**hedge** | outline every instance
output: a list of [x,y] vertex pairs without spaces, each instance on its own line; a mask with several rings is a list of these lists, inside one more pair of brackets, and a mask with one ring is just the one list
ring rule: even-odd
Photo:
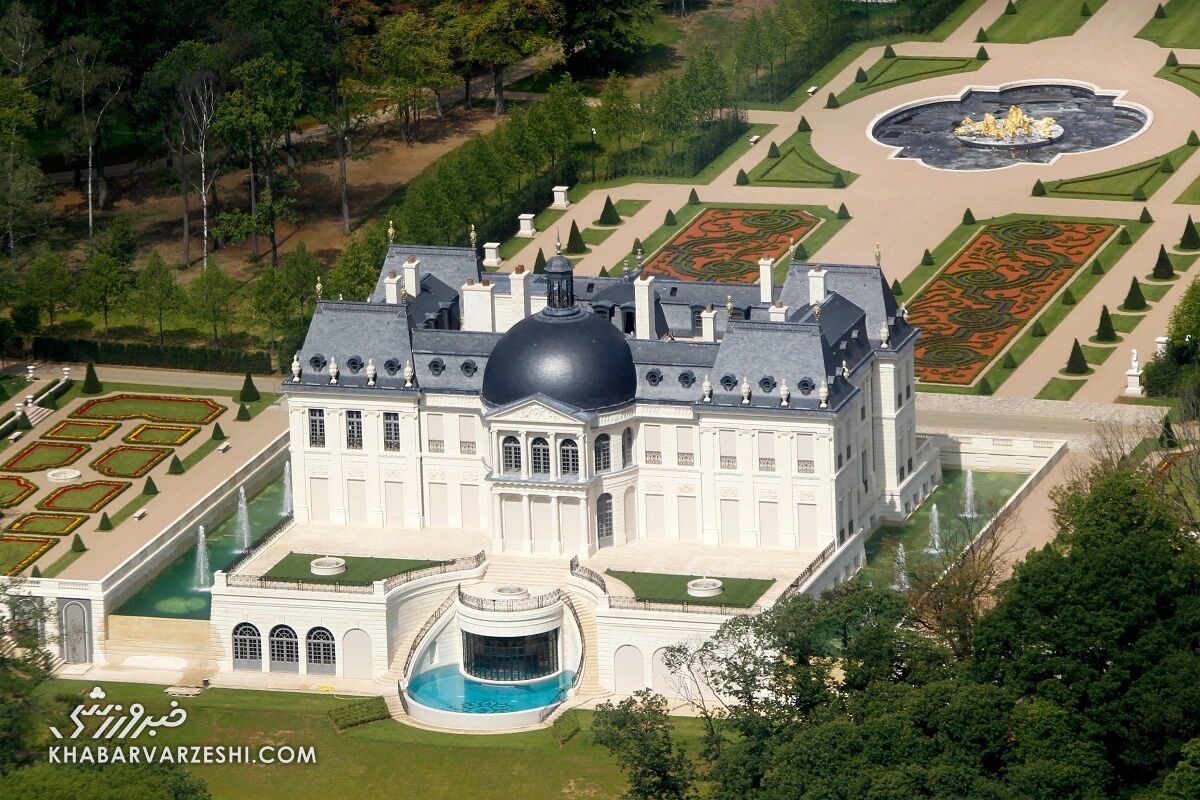
[[207,347],[197,348],[175,345],[160,345],[137,342],[103,341],[49,337],[34,337],[33,352],[35,359],[58,362],[93,362],[114,365],[155,367],[217,372],[251,372],[264,375],[272,372],[270,354],[260,351],[245,351],[240,349]]
[[343,730],[360,725],[389,718],[390,714],[385,701],[382,697],[375,697],[330,710],[328,714],[334,725],[339,730]]

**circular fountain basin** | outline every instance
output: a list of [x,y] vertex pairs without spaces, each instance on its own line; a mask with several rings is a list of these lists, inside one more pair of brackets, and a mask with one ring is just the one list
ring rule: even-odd
[[1050,128],[1050,136],[1021,135],[1005,138],[998,138],[979,135],[954,135],[957,140],[968,147],[985,148],[1029,148],[1045,146],[1061,139],[1066,131],[1062,126],[1056,124]]
[[687,592],[690,596],[697,597],[711,597],[719,595],[723,592],[723,582],[714,578],[701,578],[692,580],[687,583]]
[[331,576],[344,573],[346,569],[346,562],[343,558],[325,556],[314,559],[310,562],[310,570],[313,575],[324,576]]
[[494,593],[499,596],[506,599],[517,599],[529,597],[529,592],[526,587],[511,585],[507,585],[495,588]]
[[75,480],[80,478],[81,474],[80,470],[72,468],[59,468],[47,472],[47,479],[53,482],[66,482]]

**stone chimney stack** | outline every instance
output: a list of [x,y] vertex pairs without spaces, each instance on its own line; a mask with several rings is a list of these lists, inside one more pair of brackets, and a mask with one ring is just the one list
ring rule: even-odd
[[759,269],[760,302],[768,305],[772,303],[773,297],[773,273],[774,259],[765,256],[758,261]]
[[785,322],[788,310],[787,306],[783,305],[782,301],[776,301],[769,310],[769,318],[771,322]]
[[713,306],[709,305],[706,309],[701,312],[701,340],[707,342],[716,342],[715,327],[715,317],[716,313]]
[[637,339],[655,339],[654,304],[654,295],[653,284],[655,280],[654,276],[643,271],[640,276],[634,283],[635,305],[635,335]]
[[410,297],[417,297],[421,292],[421,276],[422,278],[420,263],[413,255],[409,255],[403,265],[403,282],[405,290]]
[[385,302],[388,304],[399,304],[400,300],[400,280],[399,276],[395,270],[391,270],[388,274],[384,281],[385,295]]
[[826,295],[826,287],[825,282],[826,274],[825,270],[816,264],[809,272],[808,276],[809,282],[809,304],[815,304],[822,303]]
[[463,312],[462,330],[490,332],[495,332],[495,311],[493,297],[495,286],[486,277],[479,283],[469,277],[461,292]]
[[510,295],[513,308],[511,313],[513,325],[531,315],[531,299],[529,295],[529,284],[534,278],[533,272],[528,270],[522,265],[518,265],[510,277]]

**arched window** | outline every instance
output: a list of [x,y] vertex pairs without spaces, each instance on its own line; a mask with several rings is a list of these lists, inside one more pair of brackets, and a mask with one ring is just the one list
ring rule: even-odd
[[535,475],[548,476],[551,471],[551,464],[550,447],[546,439],[539,437],[533,440],[531,444],[531,473]]
[[270,671],[275,672],[299,672],[299,655],[298,638],[293,629],[285,625],[278,625],[271,630],[269,638],[270,656]]
[[602,434],[596,437],[594,448],[594,464],[596,473],[605,472],[611,469],[611,455],[610,436],[607,434]]
[[503,439],[502,449],[503,472],[506,474],[519,474],[521,471],[521,446],[519,440],[514,436],[508,436]]
[[323,674],[332,675],[336,673],[336,654],[335,639],[331,632],[322,627],[315,627],[308,632],[306,639],[307,673],[312,674]]
[[232,636],[233,654],[233,665],[235,670],[261,671],[262,661],[262,650],[260,633],[254,625],[247,623],[240,623],[234,627]]
[[596,511],[597,544],[599,548],[611,547],[613,543],[613,515],[612,496],[606,493],[599,496],[597,500]]
[[623,431],[622,438],[622,465],[627,468],[633,465],[633,433],[631,428],[627,428]]
[[579,474],[579,453],[577,443],[573,440],[567,439],[562,442],[560,446],[560,471],[563,476]]

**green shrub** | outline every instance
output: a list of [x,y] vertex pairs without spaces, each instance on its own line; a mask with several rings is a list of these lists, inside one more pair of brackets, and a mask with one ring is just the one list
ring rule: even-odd
[[798,243],[796,246],[793,257],[795,261],[802,261],[808,258],[808,253],[803,243]]
[[802,116],[798,124],[797,128],[798,132],[811,132],[812,130],[810,123],[807,121],[806,117]]
[[897,297],[903,295],[903,288],[898,279],[893,279],[891,286],[891,290],[894,296]]
[[39,567],[35,564],[31,570],[30,577],[35,578],[40,578],[42,575]]
[[993,388],[985,375],[980,381],[978,385],[978,391],[980,395],[989,396],[993,394]]
[[1166,60],[1165,66],[1168,68],[1173,68],[1179,66],[1179,62],[1177,57],[1174,51],[1170,51]]
[[887,44],[883,52],[883,58],[888,59],[896,58],[896,54],[891,44]]
[[749,185],[749,179],[747,174],[743,169],[739,169],[736,178],[736,184],[740,186]]
[[632,252],[636,254],[638,252],[643,250],[643,244],[640,238],[635,237],[632,248]]
[[985,29],[981,27],[978,30],[975,39],[975,43],[984,43],[989,41]]
[[251,419],[251,415],[247,406],[243,404],[240,404],[236,417],[235,416],[236,421],[248,421]]
[[1122,307],[1131,311],[1140,311],[1147,309],[1147,303],[1141,290],[1139,280],[1135,276],[1131,281],[1130,287]]
[[1178,447],[1178,441],[1173,429],[1170,419],[1169,414],[1165,414],[1162,420],[1158,441],[1161,448],[1168,449],[1173,449]]
[[1136,186],[1131,195],[1131,200],[1139,202],[1143,202],[1147,200],[1147,196],[1143,186]]
[[565,252],[569,254],[581,254],[586,253],[588,249],[583,239],[580,231],[576,222],[572,221]]
[[1161,172],[1168,174],[1175,172],[1175,168],[1169,157],[1164,157],[1161,163],[1160,168]]
[[1139,217],[1139,222],[1146,224],[1153,223],[1154,220],[1147,208],[1143,207]]
[[664,225],[669,226],[676,226],[677,224],[676,218],[673,210],[669,209],[667,210],[664,220]]
[[1061,300],[1062,304],[1066,306],[1072,306],[1076,304],[1076,300],[1073,295],[1071,291],[1068,289],[1063,292]]
[[1086,374],[1089,368],[1078,339],[1075,339],[1064,371],[1069,374]]
[[16,430],[27,431],[32,429],[32,425],[23,408],[18,414],[16,424]]
[[159,491],[152,477],[148,476],[143,490],[142,494],[148,496],[153,496],[158,495]]
[[847,220],[851,218],[850,214],[845,204],[843,202],[839,207],[837,214],[837,218],[841,220]]
[[544,274],[547,260],[543,250],[539,248],[534,260],[533,271],[534,274]]
[[695,188],[692,188],[689,194],[688,203],[690,205],[696,205],[700,203],[700,198],[699,200],[698,194]]
[[842,173],[839,171],[834,173],[831,183],[833,188],[845,188],[846,184],[846,181]]
[[1117,236],[1116,240],[1119,245],[1128,245],[1132,243],[1132,238],[1127,228],[1122,227]]
[[97,529],[100,531],[111,531],[114,527],[106,511],[101,516]]
[[168,468],[168,474],[175,475],[179,475],[184,473],[184,467],[178,456],[173,456]]
[[1034,321],[1031,330],[1031,336],[1038,338],[1045,337],[1047,333],[1044,328],[1040,319]]
[[1117,341],[1118,338],[1111,319],[1110,313],[1106,305],[1104,305],[1101,312],[1096,336],[1096,340],[1102,342],[1110,342]]
[[828,95],[826,104],[824,108],[831,109],[835,109],[840,107],[840,104],[836,96],[832,91]]
[[970,208],[967,208],[964,213],[962,221],[962,225],[972,225],[976,223],[976,220]]
[[227,437],[224,433],[219,423],[215,423],[210,437],[214,441],[221,441],[226,439]]
[[335,728],[341,730],[389,718],[390,714],[385,701],[381,696],[367,699],[329,710],[328,714]]
[[1005,15],[1013,15],[1017,13],[1017,10],[1012,0],[1008,0],[1004,12]]
[[1174,277],[1174,268],[1169,256],[1166,251],[1164,246],[1160,246],[1160,250],[1152,272],[1152,277],[1158,280],[1168,280]]
[[1194,129],[1189,134],[1186,144],[1189,146],[1194,147],[1200,146],[1200,137]]
[[598,223],[602,225],[612,226],[621,224],[621,218],[615,207],[610,196],[606,196],[604,206],[601,214]]
[[933,266],[935,263],[934,257],[929,249],[925,249],[920,263],[924,266]]
[[1162,4],[1160,2],[1156,7],[1154,14],[1155,19],[1163,19],[1167,17],[1166,12]]
[[861,67],[859,67],[855,75],[855,82],[860,83],[866,83],[868,80],[868,75],[866,71]]
[[1039,178],[1035,183],[1032,192],[1032,196],[1041,197],[1046,195],[1046,189],[1042,181]]
[[1179,248],[1185,250],[1193,250],[1200,249],[1200,232],[1195,224],[1191,215],[1189,215],[1182,234],[1179,244]]
[[[270,374],[273,368],[270,354],[260,351],[250,351],[238,348],[198,347],[112,340],[70,339],[45,336],[34,337],[32,348],[35,359],[56,362],[89,363],[94,374],[96,363],[127,366],[172,368],[203,372],[214,372]],[[104,390],[98,378],[90,387],[85,373],[83,392],[87,394],[99,394]],[[292,355],[298,347],[285,347],[287,365],[291,362]],[[307,329],[306,325],[299,333],[297,345],[302,342]]]
[[1102,262],[1098,258],[1094,260],[1090,269],[1091,274],[1098,275],[1104,274],[1104,268]]
[[1085,1],[1081,7],[1080,15],[1084,17],[1089,17],[1092,15],[1092,11],[1089,6]]
[[768,151],[768,158],[780,158],[780,152],[776,143],[772,141],[769,146]]
[[97,376],[94,362],[88,361],[86,368],[85,378],[82,389],[83,394],[93,395],[102,392],[103,387]]
[[1011,351],[1006,353],[1002,360],[1002,367],[1006,369],[1015,369],[1018,365]]
[[87,547],[85,546],[81,536],[77,533],[72,540],[71,549],[72,552],[82,553],[87,551]]
[[568,742],[581,731],[581,727],[576,710],[569,710],[560,715],[553,723],[552,728],[555,738],[560,747],[564,745]]
[[51,410],[55,410],[59,407],[57,401],[53,393],[48,393],[37,402],[37,406]]
[[990,57],[985,47],[981,46],[978,50],[976,56],[976,60],[983,61],[988,61]]
[[239,400],[244,403],[249,403],[258,401],[262,398],[255,385],[250,371],[246,371],[243,386],[239,394]]

